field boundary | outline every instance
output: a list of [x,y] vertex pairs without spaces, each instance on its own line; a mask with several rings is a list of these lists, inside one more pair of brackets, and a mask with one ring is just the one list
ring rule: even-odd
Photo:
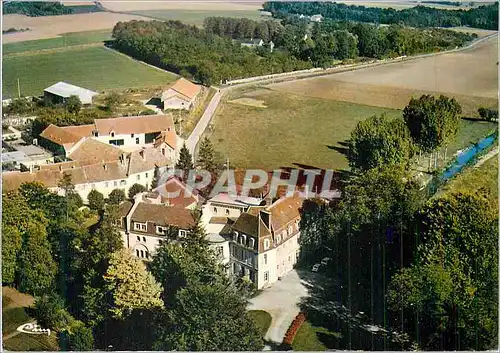
[[98,42],[94,43],[74,45],[64,47],[44,49],[32,50],[10,53],[2,55],[5,58],[25,56],[35,55],[42,54],[47,54],[74,50],[83,49],[90,47],[99,47],[104,45],[101,43]]

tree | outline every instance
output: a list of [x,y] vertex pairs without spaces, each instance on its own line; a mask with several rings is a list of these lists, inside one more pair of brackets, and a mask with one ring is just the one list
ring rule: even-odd
[[478,109],[478,113],[480,116],[482,118],[489,121],[493,121],[498,120],[498,110],[491,109],[487,109],[483,107],[481,107]]
[[157,188],[158,186],[159,180],[160,182],[161,175],[159,167],[156,165],[155,164],[154,175],[151,185],[151,189],[153,190]]
[[407,128],[402,120],[397,118],[393,119],[389,118],[385,115],[379,116],[374,116],[364,121],[359,122],[356,127],[352,132],[349,142],[349,150],[348,157],[350,166],[354,169],[361,170],[366,170],[385,165],[397,165],[408,166],[413,153],[413,145]]
[[89,208],[93,210],[99,211],[103,209],[105,203],[103,194],[98,191],[94,189],[89,192],[89,193],[87,197]]
[[129,199],[133,199],[137,194],[147,191],[147,190],[143,185],[139,184],[135,183],[137,184],[132,185],[129,190],[128,193]]
[[63,298],[54,293],[48,293],[36,298],[35,303],[35,316],[37,323],[43,327],[47,327],[56,332],[61,332],[74,320],[65,308]]
[[72,96],[68,97],[65,103],[66,108],[70,113],[77,114],[79,113],[82,107],[82,103],[78,96],[74,95],[70,95]]
[[[19,230],[15,226],[3,224],[2,227],[2,282],[8,284],[14,283],[16,272],[17,274],[17,261],[18,255],[22,245],[22,239]],[[4,207],[6,206],[4,202]]]
[[176,296],[173,307],[167,310],[161,323],[158,327],[158,339],[154,345],[154,350],[205,351],[242,351],[249,350],[258,351],[263,348],[262,336],[254,321],[250,318],[246,309],[246,303],[232,285],[221,283],[210,284],[196,283],[191,283],[184,288],[180,289]]
[[60,341],[63,349],[69,351],[92,351],[94,348],[94,340],[93,336],[92,331],[89,327],[86,327],[84,323],[78,320],[74,320],[68,328],[68,329],[62,332]]
[[104,100],[106,107],[108,111],[113,111],[119,104],[123,102],[123,98],[116,92],[112,91],[105,96]]
[[113,205],[118,205],[122,202],[125,201],[126,197],[125,192],[121,189],[114,189],[109,195],[108,199],[108,203],[112,204]]
[[162,308],[163,304],[159,296],[162,291],[161,286],[155,281],[153,276],[146,269],[144,263],[140,260],[132,256],[128,249],[123,249],[111,255],[109,262],[109,266],[104,277],[106,285],[106,289],[112,297],[112,305],[110,309],[113,316],[120,319],[129,316],[134,309],[146,309],[154,307]]
[[491,207],[487,199],[481,194],[465,193],[450,194],[429,201],[418,214],[415,223],[419,225],[415,237],[420,244],[412,267],[403,269],[392,281],[389,293],[389,303],[392,310],[397,311],[404,310],[408,328],[413,336],[419,335],[424,349],[465,349],[484,350],[491,349],[497,345],[498,275],[498,215]]
[[19,288],[22,292],[29,293],[36,295],[41,295],[53,286],[55,277],[57,270],[57,266],[52,257],[50,250],[50,246],[47,240],[47,234],[45,229],[46,224],[35,222],[30,222],[25,237],[26,237],[22,248],[19,254]]
[[216,159],[216,153],[210,140],[206,136],[201,142],[197,159],[197,165],[203,170],[205,170],[213,174],[217,172],[218,166]]
[[66,197],[75,192],[75,187],[72,181],[72,177],[70,173],[64,172],[62,177],[59,181],[57,186],[61,189],[64,190],[64,194]]
[[184,172],[184,177],[187,178],[187,173],[194,168],[193,167],[192,157],[185,143],[184,144],[181,149],[179,155],[179,159],[175,167],[176,169],[181,170]]
[[451,142],[456,135],[458,130],[461,108],[457,101],[454,98],[450,99],[442,95],[437,99],[430,95],[424,95],[417,99],[412,98],[403,111],[403,118],[410,132],[412,139],[420,148],[424,152],[431,152]]

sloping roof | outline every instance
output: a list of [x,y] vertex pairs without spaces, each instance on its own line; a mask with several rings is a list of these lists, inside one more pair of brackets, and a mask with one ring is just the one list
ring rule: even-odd
[[3,191],[7,191],[14,190],[18,189],[23,183],[27,182],[31,182],[35,181],[35,173],[30,173],[13,171],[11,172],[2,172],[2,185]]
[[130,211],[133,205],[133,203],[127,200],[125,200],[118,205],[118,215],[123,218],[124,217],[126,217]]
[[151,115],[130,117],[126,117],[102,119],[96,119],[95,122],[96,130],[103,135],[109,135],[112,131],[116,134],[133,134],[148,133],[165,131],[170,127],[172,130],[174,125],[171,115],[167,114],[163,114],[159,115]]
[[39,135],[42,137],[66,148],[70,147],[79,141],[81,137],[70,132],[61,127],[51,124]]
[[84,182],[95,182],[125,179],[127,178],[127,166],[122,164],[117,161],[108,162],[95,164],[84,166],[80,168],[83,172],[85,176]]
[[129,157],[129,166],[128,173],[129,175],[142,172],[148,170],[153,170],[157,166],[166,166],[171,162],[169,158],[165,157],[161,152],[154,148],[144,148],[130,153]]
[[107,144],[91,138],[85,140],[75,147],[75,149],[70,153],[68,157],[74,161],[82,160],[85,161],[91,161],[95,163],[101,162],[114,161],[118,160],[123,153],[121,149],[112,145]]
[[242,233],[256,237],[258,237],[259,225],[259,217],[255,216],[248,213],[242,213],[238,218],[238,219],[232,226],[233,229]]
[[[159,185],[155,190],[162,195],[162,199],[172,206],[185,208],[199,201],[199,197],[197,191],[187,187],[184,183],[179,180],[174,176],[168,179],[163,185]],[[173,194],[177,192],[177,197],[169,197],[168,194]]]
[[78,96],[80,100],[83,104],[90,104],[92,101],[92,97],[99,94],[99,93],[80,87],[70,84],[63,82],[59,82],[49,87],[44,89],[44,91],[51,93],[58,96],[67,98],[73,95]]
[[303,199],[296,194],[292,197],[284,197],[278,200],[271,205],[266,210],[271,213],[271,223],[272,227],[275,232],[285,226],[290,222],[300,216],[299,210],[303,203]]
[[159,146],[163,143],[165,143],[175,150],[177,145],[177,136],[174,130],[172,129],[167,129],[166,131],[162,131],[160,135],[156,138],[154,143],[154,147],[158,147]]
[[200,86],[193,83],[183,78],[181,78],[175,82],[169,89],[174,91],[186,97],[190,100],[191,100],[200,92],[201,88]]
[[238,196],[234,197],[233,196],[228,194],[229,193],[220,193],[215,196],[208,201],[213,202],[235,205],[242,206],[249,206],[253,205],[256,206],[260,205],[261,201],[261,199],[252,197]]
[[140,202],[131,216],[131,220],[142,223],[151,222],[161,226],[172,226],[184,229],[189,229],[194,224],[194,220],[191,211],[183,208],[167,206],[165,205]]
[[88,137],[92,136],[93,132],[95,129],[95,125],[93,124],[89,124],[85,125],[73,126],[62,127],[62,129],[66,132],[70,133],[81,138],[86,137]]

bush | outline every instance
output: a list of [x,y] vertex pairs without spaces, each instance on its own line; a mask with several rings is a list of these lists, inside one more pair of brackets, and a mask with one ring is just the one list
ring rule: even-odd
[[92,334],[92,330],[84,325],[84,323],[78,320],[74,320],[70,326],[60,334],[60,345],[63,350],[72,351],[90,351],[94,349],[94,339]]
[[491,109],[487,109],[483,107],[482,107],[478,109],[478,114],[479,112],[480,117],[488,121],[493,121],[498,120],[498,110]]
[[305,321],[306,318],[304,313],[300,312],[296,317],[287,331],[285,335],[285,337],[283,341],[283,344],[287,345],[291,345],[298,331],[302,325]]
[[35,317],[38,323],[44,328],[48,328],[59,333],[63,330],[74,320],[65,308],[63,299],[56,294],[46,294],[36,299],[35,304]]

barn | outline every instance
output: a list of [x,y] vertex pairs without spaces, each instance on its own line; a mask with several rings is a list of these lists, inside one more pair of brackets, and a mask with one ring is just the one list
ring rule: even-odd
[[46,105],[51,103],[54,104],[61,104],[65,103],[66,99],[72,96],[77,96],[84,105],[91,105],[93,97],[99,94],[99,93],[87,89],[63,82],[59,82],[45,89],[44,90],[44,100]]

